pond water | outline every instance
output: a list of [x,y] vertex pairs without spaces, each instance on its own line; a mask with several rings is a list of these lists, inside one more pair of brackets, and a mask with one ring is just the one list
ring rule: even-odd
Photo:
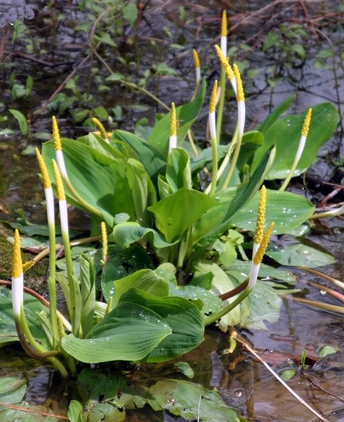
[[[247,106],[247,127],[253,127],[264,120],[270,110],[293,93],[297,96],[290,109],[290,113],[299,113],[309,106],[329,100],[342,112],[344,105],[344,86],[341,2],[265,1],[212,1],[209,7],[209,1],[153,1],[140,2],[139,26],[126,25],[122,32],[118,32],[117,49],[103,49],[103,58],[113,70],[132,75],[133,81],[139,81],[154,64],[163,63],[176,70],[178,77],[170,73],[148,81],[147,88],[168,105],[173,101],[178,105],[190,100],[193,92],[194,69],[190,49],[197,48],[202,62],[202,71],[210,86],[219,73],[219,68],[212,50],[218,31],[221,8],[227,8],[230,29],[228,43],[243,72]],[[21,207],[30,222],[45,223],[42,187],[36,175],[38,171],[35,158],[28,147],[42,145],[41,135],[50,131],[51,113],[59,113],[60,128],[63,136],[73,137],[87,133],[80,123],[73,124],[76,113],[83,109],[102,106],[111,111],[112,127],[132,130],[141,118],[153,122],[156,111],[164,112],[150,97],[115,85],[108,89],[99,89],[108,73],[106,68],[94,59],[91,66],[87,62],[79,68],[77,86],[61,91],[68,97],[77,97],[64,111],[59,103],[35,115],[78,64],[89,54],[86,32],[72,30],[74,26],[88,21],[87,11],[80,9],[78,1],[50,3],[2,0],[1,5],[0,28],[2,32],[0,85],[1,91],[0,110],[9,120],[0,122],[0,130],[10,128],[16,133],[0,136],[0,219],[13,221]],[[330,345],[340,350],[331,360],[321,360],[296,374],[288,384],[315,409],[334,422],[344,421],[344,325],[342,316],[315,309],[285,298],[278,323],[267,324],[267,331],[241,330],[241,334],[278,373],[290,367],[290,360],[298,359],[305,347],[310,356],[317,356],[323,346]],[[211,327],[202,346],[179,360],[188,362],[195,372],[194,381],[218,390],[226,404],[251,421],[316,421],[313,415],[293,398],[250,353],[239,348],[233,355],[226,354],[228,336]],[[322,181],[340,183],[340,172],[330,163],[344,154],[342,121],[332,140],[321,149],[319,161],[308,171],[305,179],[294,179],[294,189],[319,203],[333,188]],[[1,374],[19,373],[31,376],[26,400],[33,403],[50,405],[52,400],[54,411],[61,414],[56,397],[52,394],[50,368],[9,361],[5,348],[1,353]],[[337,263],[321,270],[338,279],[343,279],[343,220],[338,218],[316,224],[306,239],[335,256]],[[126,421],[183,421],[166,412],[156,413],[146,408],[128,412]],[[309,290],[308,298],[334,303],[318,290],[308,285],[308,281],[320,281],[319,277],[295,269],[298,279],[297,287]],[[32,119],[32,133],[23,138],[17,129],[17,124],[7,111],[12,108],[18,109]],[[15,74],[15,82],[24,86],[28,74],[34,77],[33,91],[29,97],[15,98],[9,82],[11,73]],[[236,102],[229,96],[224,117],[224,140],[234,131]],[[166,369],[142,367],[142,377],[176,376],[172,363]],[[196,133],[202,146],[205,142],[205,133],[207,106],[205,106]],[[16,19],[21,19],[28,29],[13,43],[14,30],[13,25]],[[71,226],[85,230],[85,219],[78,214]],[[4,258],[0,265],[0,278],[10,278]],[[267,38],[275,36],[274,43],[264,52],[262,47]],[[324,53],[330,48],[329,39],[336,53],[334,69],[331,55]],[[2,240],[12,232],[2,223],[0,230]],[[82,95],[88,89],[93,98],[88,102]],[[295,45],[304,45],[305,55],[300,54]],[[333,201],[344,200],[340,190]],[[18,349],[13,349],[18,356],[24,363],[24,358]],[[293,238],[285,236],[279,241],[287,243]],[[289,25],[301,25],[288,31]],[[28,282],[37,283],[37,278]],[[123,62],[117,60],[119,54]]]

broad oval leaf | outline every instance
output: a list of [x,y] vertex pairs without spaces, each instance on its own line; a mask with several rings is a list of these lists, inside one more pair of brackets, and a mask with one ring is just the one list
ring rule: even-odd
[[195,190],[185,188],[181,188],[176,192],[160,201],[148,209],[155,214],[156,227],[164,234],[167,241],[172,242],[178,240],[186,230],[193,224],[209,209],[218,204],[217,201],[205,194]]
[[[270,180],[278,178],[283,179],[288,175],[296,154],[300,138],[306,111],[299,116],[293,115],[285,117],[275,122],[265,133],[265,138],[264,145],[257,150],[254,157],[252,168],[255,169],[266,150],[272,145],[276,144],[276,157],[267,177]],[[312,114],[309,132],[304,150],[299,162],[294,173],[295,176],[302,173],[313,164],[320,147],[331,138],[336,127],[338,118],[338,112],[331,103],[322,103],[312,107]]]
[[188,300],[180,297],[158,297],[136,289],[131,289],[121,297],[120,303],[137,303],[144,307],[153,311],[166,321],[172,330],[172,334],[168,336],[151,351],[145,360],[149,362],[159,362],[168,360],[182,355],[192,350],[202,343],[204,334],[204,323],[202,314],[194,304]]
[[[272,190],[267,190],[266,219],[266,227],[268,227],[271,222],[275,222],[273,234],[282,234],[298,226],[308,219],[314,212],[315,208],[307,199],[300,195],[289,192],[276,191]],[[236,213],[230,221],[233,225],[253,232],[255,231],[260,192],[257,192],[253,198]]]
[[302,244],[293,244],[284,249],[278,248],[278,250],[272,251],[270,247],[266,252],[266,255],[272,258],[282,265],[289,266],[302,266],[312,268],[314,268],[335,263],[335,258],[328,254],[306,245]]
[[201,420],[204,422],[235,422],[239,420],[235,411],[227,407],[218,392],[208,390],[201,386],[184,380],[163,379],[159,381],[149,389],[148,402],[156,412],[165,409],[177,416],[181,416],[185,419],[190,420]]
[[146,228],[140,227],[138,223],[130,222],[126,223],[122,223],[115,226],[112,234],[109,239],[115,241],[120,247],[124,248],[131,244],[136,242],[144,237],[156,248],[164,248],[172,246],[175,242],[170,243],[163,239],[163,238],[158,232],[153,229]]
[[[100,209],[109,226],[113,226],[113,217],[117,214],[126,212],[134,220],[135,213],[133,201],[126,174],[122,165],[109,157],[102,154],[87,145],[80,142],[63,139],[62,144],[67,171],[70,181],[74,188],[82,198],[94,207]],[[43,157],[48,169],[51,180],[55,180],[52,168],[52,159],[56,157],[52,141],[43,145]],[[66,189],[66,193],[68,196],[68,201],[80,208],[82,207]]]
[[142,269],[122,279],[119,279],[114,282],[114,304],[118,303],[122,295],[132,288],[139,289],[148,293],[154,294],[156,296],[168,296],[169,292],[169,286],[167,282],[163,278],[158,276],[155,272],[149,269]]
[[85,339],[80,339],[75,337],[71,334],[62,338],[62,346],[66,352],[78,360],[85,363],[96,363],[119,360],[136,361],[144,359],[162,340],[172,332],[171,328],[161,317],[151,310],[139,304],[126,302],[122,301],[108,315],[90,331]]

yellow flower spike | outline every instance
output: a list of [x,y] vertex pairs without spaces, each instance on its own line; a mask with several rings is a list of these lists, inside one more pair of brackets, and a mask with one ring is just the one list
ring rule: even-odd
[[226,10],[223,10],[222,14],[221,25],[221,36],[223,37],[227,37],[227,15]]
[[108,246],[107,235],[106,226],[105,222],[101,222],[101,226],[102,244],[102,258],[101,262],[103,265],[107,262]]
[[52,119],[52,126],[53,138],[55,152],[56,151],[62,150],[61,140],[60,139],[59,130],[55,116],[53,116]]
[[104,139],[106,140],[108,138],[108,134],[103,125],[97,118],[93,117],[92,120],[97,126],[100,132],[100,136]]
[[196,49],[191,50],[193,51],[193,56],[195,67],[200,67],[200,60]]
[[215,45],[215,49],[219,59],[222,65],[229,80],[232,81],[235,79],[235,75],[232,69],[232,68],[228,62],[227,58],[225,56],[222,52],[220,47],[217,45]]
[[259,265],[262,261],[264,255],[270,238],[274,226],[274,222],[272,222],[269,226],[267,230],[263,236],[261,243],[256,254],[255,255],[253,259],[253,263],[256,265]]
[[209,105],[209,113],[213,113],[215,112],[216,104],[217,88],[218,82],[219,81],[215,80],[212,90]]
[[51,187],[51,183],[50,178],[48,173],[47,168],[42,157],[42,156],[39,151],[38,148],[35,148],[36,156],[42,176],[44,189],[47,189]]
[[22,272],[24,273],[26,272],[35,265],[35,261],[31,260],[26,262],[22,265]]
[[13,257],[12,276],[13,278],[17,278],[21,277],[22,273],[22,261],[20,247],[20,238],[18,229],[16,229],[15,232],[14,236]]
[[176,136],[177,134],[177,130],[176,113],[175,104],[173,101],[171,104],[171,110],[170,127],[170,136]]
[[52,160],[53,164],[53,168],[55,177],[56,184],[58,196],[59,201],[64,201],[66,198],[62,180],[60,172],[55,160]]
[[233,69],[236,81],[237,87],[237,101],[245,101],[245,100],[242,81],[241,77],[240,72],[237,65],[234,62],[233,66]]
[[266,203],[266,189],[264,185],[261,188],[260,200],[259,203],[257,216],[257,220],[255,233],[254,240],[255,243],[259,244],[262,242],[265,223]]
[[303,137],[304,136],[307,137],[308,135],[310,124],[311,120],[312,108],[310,108],[307,113],[305,117],[301,133]]

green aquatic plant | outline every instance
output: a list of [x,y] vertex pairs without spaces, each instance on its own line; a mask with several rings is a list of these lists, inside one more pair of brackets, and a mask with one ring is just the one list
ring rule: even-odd
[[[79,373],[78,364],[95,364],[107,362],[163,362],[183,355],[203,343],[205,326],[216,322],[223,331],[236,324],[246,327],[264,327],[263,320],[277,318],[281,301],[274,289],[258,280],[264,254],[273,255],[267,249],[271,234],[281,234],[293,229],[314,216],[314,206],[301,196],[284,191],[292,176],[300,174],[314,162],[318,148],[332,136],[338,114],[330,103],[315,105],[307,115],[279,117],[290,105],[293,98],[286,99],[256,130],[245,132],[245,99],[241,77],[237,65],[230,66],[226,57],[223,28],[221,48],[215,47],[222,66],[220,81],[220,99],[216,123],[218,85],[216,80],[213,86],[209,106],[210,147],[201,149],[193,142],[190,131],[202,108],[206,93],[206,81],[200,82],[200,62],[195,53],[196,80],[195,94],[190,102],[177,107],[172,103],[170,111],[159,119],[146,139],[123,130],[108,133],[98,119],[93,119],[99,131],[77,139],[60,139],[57,121],[53,118],[53,140],[46,143],[37,155],[46,196],[49,237],[49,304],[23,293],[23,272],[20,258],[19,233],[15,232],[12,294],[5,289],[0,296],[2,327],[2,343],[19,341],[30,356],[49,359],[63,377],[78,376],[78,381],[90,378],[86,369]],[[73,261],[68,221],[67,202],[92,215],[92,240],[102,240],[102,250],[92,254],[82,253]],[[237,104],[236,129],[230,145],[221,145],[221,131],[226,75],[235,91]],[[60,223],[64,253],[65,271],[56,274],[56,234],[53,192],[59,203]],[[66,302],[68,317],[63,316],[57,311],[56,285],[60,286]],[[266,189],[264,184],[275,178],[286,179],[280,190]],[[250,264],[242,245],[245,239],[253,253]],[[25,271],[38,260],[32,260],[23,265]],[[261,295],[250,295],[254,288]],[[12,301],[13,312],[6,310]],[[232,270],[244,264],[244,270]],[[120,389],[120,381],[116,377],[115,384]]]

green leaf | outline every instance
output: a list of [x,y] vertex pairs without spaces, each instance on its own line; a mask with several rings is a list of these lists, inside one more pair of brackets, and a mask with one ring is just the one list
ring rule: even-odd
[[[113,218],[116,214],[126,212],[133,218],[135,214],[133,202],[125,170],[121,164],[88,146],[78,142],[65,139],[61,141],[67,170],[71,184],[81,197],[91,205],[96,208],[100,209],[109,226],[113,226]],[[51,180],[54,180],[51,158],[55,158],[55,154],[52,141],[43,145],[43,157],[47,166]],[[67,201],[83,209],[66,188]]]
[[169,360],[182,355],[195,348],[203,342],[204,328],[203,319],[202,315],[198,309],[192,302],[180,297],[158,297],[136,289],[131,289],[121,297],[120,304],[125,303],[136,303],[154,312],[166,321],[172,330],[172,334],[164,338],[161,343],[144,359],[149,362],[159,362]]
[[[18,341],[17,333],[14,320],[12,308],[12,297],[11,290],[0,286],[0,344],[4,344],[12,342]],[[49,349],[50,345],[48,340],[43,330],[37,317],[37,313],[42,311],[47,313],[47,309],[37,299],[26,293],[24,293],[24,305],[26,318],[31,332],[35,339],[41,343],[43,347]]]
[[165,337],[169,335],[172,331],[168,324],[155,313],[145,307],[135,303],[131,303],[122,301],[99,323],[90,331],[85,339],[76,338],[71,334],[62,338],[62,346],[66,352],[78,360],[85,363],[96,363],[119,360],[136,361],[144,359]]
[[68,413],[67,414],[70,422],[82,422],[82,410],[83,412],[82,406],[80,402],[76,400],[71,400],[70,404],[69,405]]
[[[296,154],[299,143],[306,111],[299,116],[292,115],[285,117],[275,122],[265,133],[265,138],[264,145],[256,151],[252,165],[252,169],[255,169],[262,156],[269,147],[274,144],[276,145],[276,155],[275,160],[268,174],[267,179],[272,180],[277,178],[283,179],[288,175]],[[304,150],[294,174],[296,176],[302,173],[312,165],[321,146],[330,139],[337,125],[338,115],[337,111],[331,103],[322,103],[312,107],[312,117],[309,132]]]
[[107,260],[103,268],[101,279],[101,287],[105,300],[108,301],[110,296],[114,295],[114,280],[122,279],[133,273],[144,268],[154,268],[152,261],[147,252],[140,246],[136,245],[122,250],[117,246],[109,245]]
[[164,248],[172,246],[175,242],[171,243],[164,240],[164,239],[158,232],[153,229],[146,228],[140,227],[138,223],[129,222],[116,225],[110,238],[112,240],[116,242],[120,246],[124,248],[131,244],[136,242],[144,237],[148,240],[150,244],[157,248]]
[[241,321],[240,324],[244,327],[250,329],[255,329],[268,330],[264,322],[265,321],[272,323],[278,321],[280,313],[280,309],[282,304],[282,299],[277,294],[275,290],[270,286],[261,281],[258,280],[253,290],[248,297],[250,302],[250,311],[248,317]]
[[175,365],[179,370],[179,371],[183,373],[183,375],[184,375],[189,378],[193,378],[194,376],[194,372],[190,366],[187,362],[176,362]]
[[110,158],[114,159],[124,167],[127,163],[127,157],[120,151],[112,145],[107,142],[99,136],[93,133],[89,133],[88,135],[78,138],[77,141],[81,142],[91,147],[101,153],[109,157]]
[[19,111],[14,109],[9,109],[9,111],[15,118],[18,121],[20,129],[23,135],[26,136],[28,132],[28,128],[27,121],[26,117]]
[[296,374],[296,373],[295,369],[286,369],[288,370],[283,370],[281,374],[280,373],[281,378],[285,381],[287,381],[293,378]]
[[[201,273],[205,274],[209,273],[209,272],[213,274],[213,279],[211,291],[213,295],[218,296],[222,294],[226,293],[236,287],[226,273],[216,264],[208,261],[203,260],[198,262],[195,266],[195,270]],[[229,313],[222,317],[219,323],[219,327],[222,331],[226,332],[229,326],[233,326],[239,324],[241,319],[241,315],[240,306],[238,306]],[[235,300],[235,298],[230,298],[222,302],[223,303],[222,307],[225,307]]]
[[194,420],[198,419],[204,422],[235,422],[239,420],[234,410],[227,407],[218,392],[208,390],[201,386],[188,381],[180,380],[167,379],[159,381],[150,388],[148,392],[148,402],[155,411],[167,410],[174,415],[181,416],[185,419],[190,420]]
[[238,160],[236,166],[238,170],[241,170],[244,165],[249,163],[256,150],[264,143],[264,137],[262,133],[258,131],[251,131],[245,133],[243,137],[239,155]]
[[138,12],[136,4],[132,3],[128,3],[123,9],[123,16],[127,19],[129,20],[130,26],[133,26],[138,16]]
[[145,169],[142,163],[133,159],[129,159],[127,165],[127,170],[128,182],[132,193],[137,219],[143,226],[153,226],[152,216],[147,208],[157,202],[156,192],[154,186]]
[[[179,123],[177,130],[177,145],[181,146],[188,131],[198,116],[201,110],[206,90],[205,79],[202,84],[201,90],[197,97],[193,101],[176,108],[176,116]],[[157,149],[163,157],[167,157],[170,131],[170,112],[163,117],[156,124],[149,136],[148,143]]]
[[166,174],[166,179],[172,190],[174,192],[183,187],[189,188],[190,189],[192,185],[191,176],[190,161],[189,156],[186,151],[181,148],[174,148],[169,154],[167,163]]
[[[260,187],[273,162],[275,152],[274,148],[267,151],[256,170],[247,184],[243,184],[237,189],[229,189],[229,191],[234,193],[234,199],[232,193],[229,200],[217,206],[212,208],[197,222],[196,227],[195,239],[197,239],[197,247],[192,258],[199,256],[204,249],[210,244],[212,243],[230,227],[231,227],[231,220],[235,214],[237,212],[253,197]],[[227,193],[226,192],[218,194],[214,196],[219,199],[223,195]]]
[[122,295],[132,288],[139,289],[145,292],[152,294],[156,296],[169,296],[169,287],[167,282],[163,278],[158,276],[155,272],[149,269],[142,269],[122,279],[119,279],[114,282],[114,304],[116,305],[119,301]]
[[263,51],[265,51],[271,47],[277,44],[278,46],[280,43],[280,37],[273,31],[269,31],[268,35],[264,42],[263,47]]
[[104,43],[112,46],[115,47],[118,45],[114,42],[109,33],[105,32],[100,32],[98,36],[97,34],[93,37],[98,41],[100,41]]
[[95,287],[95,270],[92,261],[84,254],[82,254],[79,259],[80,271],[80,288],[82,301],[81,324],[84,336],[90,331],[93,325],[94,310],[96,298]]
[[202,303],[201,309],[202,313],[208,315],[220,311],[222,307],[222,302],[220,298],[209,291],[199,286],[194,285],[180,286],[176,286],[170,283],[170,296],[174,296],[183,297],[189,300],[195,301],[200,300]]
[[95,114],[98,119],[105,120],[108,118],[108,113],[106,109],[102,106],[98,106],[92,110],[94,114]]
[[163,174],[166,168],[166,162],[159,151],[153,146],[148,144],[142,139],[137,136],[125,131],[118,130],[113,133],[114,138],[121,140],[125,142],[132,147],[139,157],[153,183],[155,183],[157,178],[159,174]]
[[305,60],[306,58],[306,52],[302,44],[293,44],[290,48],[291,52],[295,52],[296,53],[300,56],[302,60]]
[[[267,278],[271,279],[282,280],[288,283],[296,283],[297,279],[296,275],[289,271],[274,268],[269,265],[262,263],[260,267],[259,274],[259,278]],[[251,267],[251,262],[247,261],[238,261],[231,265],[230,271],[235,271],[240,273],[244,273],[244,278],[248,277]]]
[[[207,163],[212,161],[212,149],[213,148],[209,147],[200,151],[199,155],[191,159],[190,167],[193,174],[203,169],[207,164]],[[219,159],[223,158],[228,150],[228,145],[218,145],[217,155]],[[185,142],[185,147],[187,144],[187,142]]]
[[283,249],[279,248],[275,251],[271,251],[269,247],[265,254],[272,258],[282,265],[291,266],[302,266],[312,268],[314,268],[335,263],[336,261],[334,257],[326,253],[320,251],[309,246],[301,244],[295,244]]
[[204,212],[217,204],[215,200],[206,195],[201,192],[185,188],[181,188],[176,192],[169,196],[163,199],[153,206],[149,207],[149,211],[153,212],[155,216],[156,225],[160,231],[164,234],[167,241],[172,242],[178,240],[186,230],[200,218]]
[[23,399],[25,395],[26,391],[26,378],[20,378],[16,376],[5,376],[0,378],[0,402],[5,403],[11,404],[15,404],[20,403]]
[[264,121],[264,122],[257,127],[256,130],[261,132],[265,134],[272,124],[276,122],[279,116],[287,110],[295,99],[297,95],[293,94],[295,95],[290,96],[274,109]]
[[[276,191],[272,190],[267,190],[266,219],[266,228],[273,222],[275,223],[273,233],[276,234],[282,234],[298,226],[308,219],[314,212],[315,208],[307,199],[300,195],[289,192]],[[253,232],[255,231],[260,192],[257,192],[253,198],[235,214],[230,221],[235,226]]]

